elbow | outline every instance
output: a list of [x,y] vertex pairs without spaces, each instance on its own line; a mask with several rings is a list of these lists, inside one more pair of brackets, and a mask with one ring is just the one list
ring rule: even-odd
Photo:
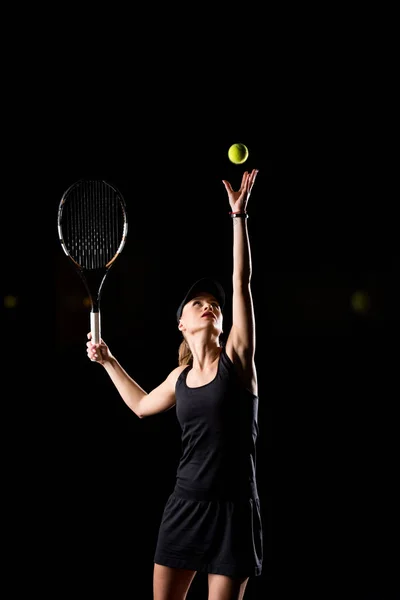
[[132,406],[131,404],[127,403],[126,403],[129,409],[140,419],[144,418],[145,416],[141,410],[140,407],[136,406]]
[[127,401],[127,403],[129,407],[135,414],[139,419],[141,419],[147,416],[145,410],[145,406],[142,401],[144,399],[142,398],[139,400],[133,400],[128,403]]
[[252,266],[250,265],[242,265],[241,267],[235,266],[234,267],[232,275],[233,280],[238,282],[240,284],[245,286],[246,282],[250,281],[252,277]]
[[139,419],[141,419],[145,418],[146,415],[139,409],[137,409],[133,411]]
[[234,292],[241,293],[245,294],[250,292],[251,280],[251,272],[247,272],[245,276],[239,276],[235,274],[234,275],[232,279],[233,287]]

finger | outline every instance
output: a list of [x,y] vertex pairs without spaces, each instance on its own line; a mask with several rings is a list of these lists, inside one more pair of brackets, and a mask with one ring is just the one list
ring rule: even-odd
[[222,180],[222,182],[227,190],[227,191],[232,192],[233,192],[232,186],[231,186],[230,182],[226,181],[227,180]]
[[249,175],[248,171],[244,171],[242,178],[241,189],[244,189],[248,180]]
[[249,180],[249,184],[251,188],[254,184],[256,176],[258,172],[256,169],[254,169],[251,174]]

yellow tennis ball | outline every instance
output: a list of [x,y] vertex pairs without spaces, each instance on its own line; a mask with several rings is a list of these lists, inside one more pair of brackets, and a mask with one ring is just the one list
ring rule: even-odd
[[243,164],[247,159],[249,155],[248,148],[244,144],[240,143],[236,143],[231,145],[228,151],[228,157],[231,162],[235,164]]

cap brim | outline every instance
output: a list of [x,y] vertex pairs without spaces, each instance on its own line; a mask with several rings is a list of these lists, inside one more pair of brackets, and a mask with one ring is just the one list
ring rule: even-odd
[[177,318],[178,322],[181,317],[184,305],[188,302],[200,292],[205,292],[210,294],[216,298],[222,311],[225,303],[225,293],[223,288],[221,284],[216,280],[212,278],[202,278],[197,281],[191,286],[178,308],[177,313]]

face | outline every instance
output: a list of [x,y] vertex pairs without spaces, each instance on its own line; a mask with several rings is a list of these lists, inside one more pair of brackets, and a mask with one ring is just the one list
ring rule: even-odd
[[222,332],[222,313],[217,300],[211,294],[203,293],[197,295],[193,298],[184,306],[178,328],[183,329],[201,326],[207,327],[211,326]]

